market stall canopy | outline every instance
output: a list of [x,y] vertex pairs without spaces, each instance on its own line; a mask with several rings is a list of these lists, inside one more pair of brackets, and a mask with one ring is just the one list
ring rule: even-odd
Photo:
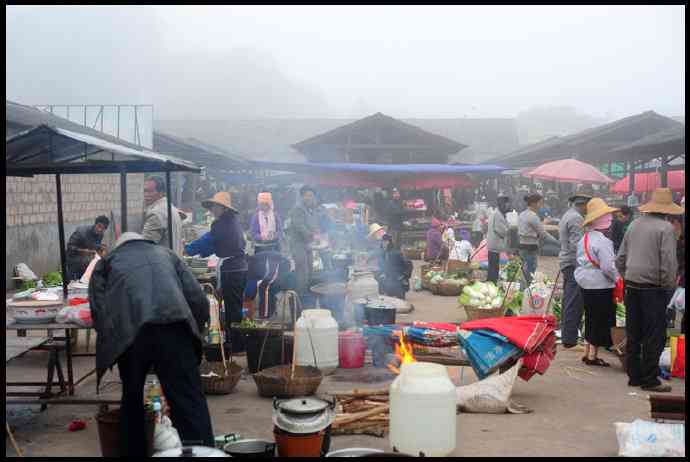
[[355,163],[339,163],[335,162],[323,163],[310,162],[304,163],[258,162],[251,162],[257,167],[272,170],[314,174],[323,173],[361,172],[363,173],[396,176],[411,174],[497,174],[506,169],[502,166],[490,164],[455,165],[441,164],[377,164]]
[[[651,192],[657,188],[661,187],[660,176],[658,172],[647,172],[645,173],[636,173],[634,183],[636,193]],[[685,174],[684,170],[674,170],[667,173],[668,188],[674,191],[685,191]],[[612,193],[627,194],[630,189],[630,177],[626,176],[614,184],[610,190]]]
[[564,159],[545,163],[536,168],[524,172],[522,176],[539,179],[553,181],[573,183],[614,183],[615,181],[602,173],[595,167],[589,164],[573,159]]
[[142,149],[137,149],[110,141],[103,138],[47,125],[41,125],[12,136],[6,139],[6,176],[28,176],[40,174],[118,173],[124,171],[131,173],[171,171],[185,171],[198,173],[201,169],[194,163]]
[[623,158],[634,160],[646,160],[655,158],[663,155],[672,157],[685,156],[685,128],[683,123],[670,128],[644,137],[636,141],[618,147],[611,150],[612,153]]
[[158,131],[154,131],[153,136],[153,148],[156,152],[172,156],[184,160],[196,163],[206,168],[210,172],[216,175],[221,172],[231,172],[243,170],[247,168],[248,161],[240,156],[229,153],[218,147],[212,146],[195,139],[185,138],[185,139]]
[[513,167],[524,167],[536,165],[542,162],[576,157],[580,161],[589,161],[599,163],[624,160],[647,160],[670,153],[664,152],[653,152],[633,151],[623,152],[614,150],[641,140],[646,137],[661,133],[667,130],[684,130],[684,124],[651,111],[647,111],[642,113],[589,129],[568,136],[556,137],[524,147],[502,156],[492,158],[487,162],[494,162]]
[[495,165],[459,165],[437,164],[370,164],[348,163],[295,163],[253,162],[258,167],[270,170],[304,173],[308,175],[308,181],[316,185],[336,187],[356,187],[367,188],[396,186],[402,189],[431,189],[473,187],[477,185],[467,174],[497,174],[503,171],[503,167]]

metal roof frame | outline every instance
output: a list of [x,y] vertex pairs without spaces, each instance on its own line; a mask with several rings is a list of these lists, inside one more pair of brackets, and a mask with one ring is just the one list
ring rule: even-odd
[[165,172],[166,177],[169,245],[172,249],[172,231],[171,172],[175,171],[200,172],[200,168],[194,163],[146,150],[141,150],[97,136],[43,124],[19,133],[6,139],[5,176],[31,176],[39,174],[54,174],[56,183],[57,208],[61,266],[63,278],[63,294],[66,301],[68,282],[67,277],[65,240],[61,180],[61,174],[119,173],[121,192],[121,229],[124,233],[127,228],[127,196],[126,173]]

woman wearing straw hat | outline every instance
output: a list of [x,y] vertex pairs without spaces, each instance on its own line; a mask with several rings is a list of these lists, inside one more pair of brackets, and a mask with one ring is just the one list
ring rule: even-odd
[[625,281],[626,333],[626,349],[627,371],[630,386],[639,386],[645,390],[657,392],[671,392],[671,387],[660,382],[658,378],[660,372],[658,364],[666,342],[666,308],[669,301],[669,292],[675,288],[678,264],[676,252],[676,238],[673,225],[665,219],[669,215],[682,215],[685,209],[673,203],[671,190],[667,188],[658,188],[653,192],[651,200],[638,209],[643,214],[631,223],[624,237],[616,259],[618,269]]
[[207,257],[215,253],[219,260],[216,267],[217,286],[222,296],[225,309],[225,329],[232,346],[233,353],[238,352],[244,352],[244,343],[240,333],[230,327],[231,323],[239,323],[242,319],[242,308],[243,296],[247,280],[247,274],[248,266],[245,253],[245,241],[238,217],[238,211],[232,206],[231,195],[227,192],[218,192],[211,198],[202,202],[202,206],[210,211],[215,219],[211,225],[211,230],[200,238],[185,247],[185,252],[189,255],[199,255]]
[[610,207],[600,198],[593,198],[587,202],[587,213],[583,220],[584,234],[578,243],[577,252],[577,266],[574,273],[575,280],[582,289],[585,309],[585,356],[581,359],[586,365],[607,367],[611,365],[597,356],[599,347],[607,348],[612,346],[611,327],[615,327],[615,306],[613,296],[613,290],[619,275],[615,265],[615,254],[613,248],[613,243],[606,235],[612,223],[613,215],[618,209]]

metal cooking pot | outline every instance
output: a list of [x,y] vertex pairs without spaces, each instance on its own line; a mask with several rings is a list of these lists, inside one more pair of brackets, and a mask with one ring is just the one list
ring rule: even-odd
[[229,443],[224,446],[224,451],[232,457],[251,458],[273,458],[275,455],[275,451],[276,443],[257,439],[246,439]]
[[280,401],[274,398],[273,404],[274,408],[273,417],[273,422],[276,427],[286,432],[296,434],[305,434],[316,433],[330,426],[334,419],[335,415],[335,400],[330,402],[317,398],[309,397]]
[[215,448],[204,446],[184,446],[186,447],[170,449],[158,452],[153,455],[153,457],[226,457],[231,457],[223,451]]
[[369,299],[364,307],[364,314],[367,321],[370,326],[377,325],[384,325],[395,324],[396,316],[396,309],[395,305],[379,298],[380,299]]

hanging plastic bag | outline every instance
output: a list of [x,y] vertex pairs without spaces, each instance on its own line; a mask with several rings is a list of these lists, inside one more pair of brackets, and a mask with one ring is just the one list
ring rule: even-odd
[[671,369],[672,362],[671,361],[671,349],[672,348],[669,347],[665,348],[660,357],[659,362],[659,367],[662,368]]
[[614,423],[619,449],[618,455],[625,457],[685,457],[685,424],[673,424],[657,423],[637,419],[631,423]]
[[685,289],[681,287],[677,288],[668,305],[668,308],[671,308],[684,313],[685,305]]
[[672,366],[671,373],[672,377],[685,378],[685,352],[684,335],[676,337],[676,341],[672,343],[672,351],[676,351],[674,357],[672,360]]

